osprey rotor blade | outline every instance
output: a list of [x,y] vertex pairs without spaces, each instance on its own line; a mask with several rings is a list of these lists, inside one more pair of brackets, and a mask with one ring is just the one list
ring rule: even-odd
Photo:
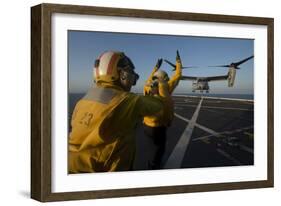
[[186,66],[182,67],[182,69],[193,68],[199,68],[196,66]]
[[164,61],[174,68],[176,68],[176,65],[165,59],[164,60]]
[[255,56],[253,55],[251,56],[246,58],[240,61],[236,62],[232,62],[231,64],[227,65],[223,65],[209,66],[207,67],[234,67],[235,69],[239,69],[238,66],[253,58]]
[[[176,65],[165,59],[164,61],[174,68],[172,71],[175,71],[176,67]],[[183,66],[182,69],[194,68],[198,68],[199,67],[193,66]]]
[[238,62],[233,63],[236,67],[240,65],[241,64],[242,64],[247,61],[253,58],[255,56],[253,55],[249,57],[242,60]]
[[230,67],[232,65],[216,65],[214,66],[207,66],[210,67]]

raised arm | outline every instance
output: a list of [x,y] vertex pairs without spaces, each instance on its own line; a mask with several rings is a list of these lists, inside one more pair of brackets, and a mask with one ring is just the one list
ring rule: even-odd
[[176,61],[176,67],[175,72],[168,82],[169,88],[169,93],[172,94],[172,93],[178,84],[181,78],[182,74],[182,64],[180,56],[178,51],[177,50]]
[[161,66],[162,62],[162,59],[158,59],[158,60],[150,75],[146,81],[144,86],[143,93],[144,91],[144,95],[148,95],[150,91],[152,82],[153,81],[153,77],[156,71],[157,72]]

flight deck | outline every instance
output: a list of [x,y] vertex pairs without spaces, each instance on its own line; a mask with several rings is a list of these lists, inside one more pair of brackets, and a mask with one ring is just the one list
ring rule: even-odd
[[[253,100],[196,96],[180,95],[182,96],[174,96],[175,116],[171,126],[167,129],[167,137],[166,148],[162,164],[162,169],[179,168],[191,168],[212,167],[254,165],[254,104]],[[155,147],[151,139],[145,136],[141,123],[137,129],[137,148],[136,157],[134,165],[134,170],[145,170],[149,169],[149,164],[155,151]]]

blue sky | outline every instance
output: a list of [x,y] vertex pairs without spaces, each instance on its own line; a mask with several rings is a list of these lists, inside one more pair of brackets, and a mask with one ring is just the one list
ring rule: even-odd
[[[254,54],[254,40],[244,39],[215,38],[186,36],[155,35],[141,34],[116,33],[77,31],[68,31],[68,54],[69,76],[69,93],[82,93],[86,92],[93,82],[92,75],[94,61],[103,51],[110,50],[123,51],[133,62],[136,68],[136,72],[141,76],[136,85],[132,89],[133,92],[141,92],[145,81],[155,65],[158,58],[167,59],[172,62],[175,62],[176,50],[179,50],[181,57],[184,66],[198,66],[198,68],[187,69],[183,70],[183,75],[198,76],[210,76],[223,75],[227,74],[228,68],[212,68],[207,65],[215,65],[228,64],[239,61]],[[253,94],[253,89],[254,67],[253,58],[247,62],[241,65],[241,69],[237,71],[234,87],[229,88],[226,81],[209,82],[210,92],[216,94]],[[181,81],[174,93],[191,93],[191,81]],[[169,75],[172,75],[171,67],[163,61],[161,69],[165,70]]]

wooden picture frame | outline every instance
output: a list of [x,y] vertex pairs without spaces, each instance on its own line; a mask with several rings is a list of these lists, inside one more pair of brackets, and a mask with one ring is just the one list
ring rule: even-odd
[[[113,8],[69,5],[47,4],[41,4],[31,8],[31,198],[44,202],[53,201],[76,200],[84,199],[118,197],[146,195],[153,195],[179,193],[197,192],[227,190],[258,188],[273,187],[274,179],[274,144],[273,140],[274,130],[273,126],[274,112],[273,63],[274,20],[272,18],[250,17],[221,15],[177,12],[144,10]],[[51,129],[52,121],[51,109],[52,94],[51,90],[52,86],[51,64],[52,58],[51,50],[52,44],[51,33],[52,25],[51,18],[54,13],[72,14],[81,15],[90,15],[120,17],[171,20],[177,20],[197,22],[209,22],[239,24],[262,25],[267,27],[267,75],[268,81],[267,98],[267,113],[268,117],[267,126],[267,180],[235,182],[208,184],[180,185],[175,185],[156,187],[118,189],[70,192],[52,192],[52,174],[51,149],[52,145],[51,138],[52,133]]]

